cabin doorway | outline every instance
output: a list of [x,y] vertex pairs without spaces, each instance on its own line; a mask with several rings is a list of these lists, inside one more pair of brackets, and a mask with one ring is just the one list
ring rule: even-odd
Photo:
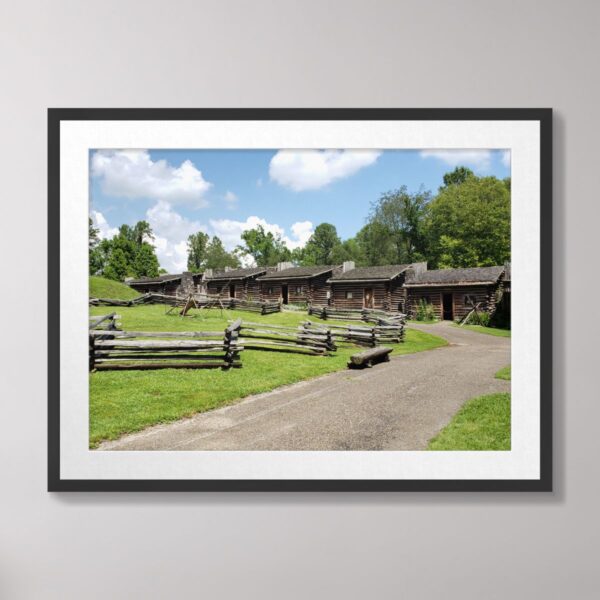
[[282,304],[287,305],[289,300],[288,289],[288,285],[283,283],[282,288]]
[[235,298],[235,285],[233,284],[229,286],[229,297],[231,298]]
[[443,320],[454,320],[453,301],[453,295],[450,293],[443,293]]
[[374,309],[373,293],[373,289],[371,288],[365,288],[364,291],[364,308]]

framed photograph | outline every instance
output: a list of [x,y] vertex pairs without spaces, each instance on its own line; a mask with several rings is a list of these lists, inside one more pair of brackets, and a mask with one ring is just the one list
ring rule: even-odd
[[50,109],[48,116],[49,322],[48,489],[52,491],[552,491],[552,113],[550,109]]

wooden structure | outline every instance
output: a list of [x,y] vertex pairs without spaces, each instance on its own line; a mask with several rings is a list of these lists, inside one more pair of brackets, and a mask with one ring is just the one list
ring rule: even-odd
[[203,273],[197,273],[186,272],[179,274],[169,274],[161,275],[155,278],[146,278],[134,279],[125,281],[126,284],[142,294],[153,293],[158,293],[168,295],[186,295],[196,293],[201,291],[203,277]]
[[218,296],[224,299],[232,299],[254,301],[260,300],[260,285],[256,279],[268,272],[268,267],[254,267],[252,268],[229,269],[222,272],[213,273],[212,271],[205,272],[204,280],[206,291],[209,296]]
[[415,317],[420,301],[431,305],[437,318],[443,320],[453,320],[460,321],[477,306],[480,311],[494,314],[496,307],[504,292],[504,284],[505,266],[499,266],[470,268],[433,270],[408,275],[404,286],[407,291],[407,311],[410,317]]
[[242,367],[239,354],[243,347],[238,340],[241,320],[237,320],[227,327],[224,333],[216,332],[145,332],[89,329],[89,370],[141,370],[171,368],[195,369],[200,368],[223,368]]
[[350,360],[347,364],[349,368],[370,368],[374,364],[382,362],[389,362],[390,358],[389,356],[392,351],[392,348],[382,347],[378,347],[355,354],[350,357]]
[[327,304],[330,296],[330,286],[328,281],[335,273],[343,271],[341,266],[326,265],[305,267],[296,267],[286,264],[286,268],[278,268],[278,270],[267,273],[258,278],[261,288],[261,299],[270,302],[279,302],[284,305],[291,304]]
[[416,264],[392,265],[354,268],[332,276],[330,280],[332,295],[331,303],[334,308],[343,310],[378,309],[391,312],[406,313],[406,291],[404,287],[405,279],[408,273],[418,273],[427,269],[426,263],[414,263]]
[[314,326],[303,325],[299,327],[284,326],[262,323],[242,322],[240,329],[240,335],[244,337],[241,341],[245,349],[290,353],[295,353],[315,355],[325,355],[332,351],[337,350],[330,331]]

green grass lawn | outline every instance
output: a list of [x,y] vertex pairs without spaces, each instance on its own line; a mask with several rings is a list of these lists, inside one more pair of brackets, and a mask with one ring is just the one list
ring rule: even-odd
[[474,398],[468,401],[441,432],[430,441],[428,446],[428,450],[488,450],[511,450],[511,393],[495,393]]
[[475,331],[482,333],[496,336],[501,337],[511,337],[511,331],[507,329],[503,329],[497,328],[478,325],[466,325],[460,326],[454,323],[454,326]]
[[[277,387],[344,369],[350,355],[359,350],[354,346],[342,346],[331,356],[313,356],[246,350],[241,353],[243,368],[226,371],[218,369],[164,369],[153,371],[106,371],[90,373],[90,447],[96,447],[101,440],[114,439],[123,434],[140,430],[154,424],[167,422],[232,403],[246,396],[271,390]],[[242,311],[212,309],[192,312],[195,316],[184,318],[177,315],[166,315],[163,305],[145,305],[136,307],[91,307],[90,314],[96,316],[115,311],[120,315],[123,329],[141,331],[223,331],[228,324],[228,319],[242,318],[247,321],[295,326],[309,318],[304,312],[283,312],[265,316]],[[414,330],[407,330],[405,343],[391,345],[394,355],[407,354],[427,350],[446,345],[446,341],[437,336]],[[313,316],[309,320],[325,323]]]
[[89,296],[93,298],[104,298],[125,300],[129,300],[139,296],[140,294],[132,288],[120,282],[115,281],[96,276],[89,276]]
[[496,378],[504,380],[511,380],[511,365],[504,367],[498,371],[495,375]]

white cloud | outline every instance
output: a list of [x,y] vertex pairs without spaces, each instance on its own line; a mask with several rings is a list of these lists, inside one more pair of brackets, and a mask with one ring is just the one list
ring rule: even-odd
[[91,170],[93,176],[100,179],[103,192],[112,196],[131,198],[143,198],[168,201],[172,203],[190,203],[197,207],[207,206],[207,202],[204,195],[212,185],[204,179],[202,174],[190,160],[186,160],[178,167],[172,166],[165,160],[153,161],[148,151],[144,150],[98,150],[93,154]]
[[511,151],[509,150],[503,150],[501,154],[501,161],[504,166],[508,168],[510,168],[511,164]]
[[487,170],[491,167],[492,152],[489,150],[477,150],[425,150],[420,152],[421,158],[434,158],[440,160],[451,167],[466,165],[474,167],[483,170]]
[[336,180],[351,176],[361,169],[374,163],[380,155],[381,151],[369,150],[279,150],[270,161],[269,172],[270,178],[282,186],[298,191],[321,188]]
[[174,210],[170,204],[164,201],[159,201],[147,211],[146,216],[155,236],[154,245],[161,266],[171,273],[181,272],[186,269],[187,261],[187,240],[188,236],[199,231],[208,232],[208,228],[200,222],[187,219]]
[[238,198],[235,193],[232,192],[228,190],[224,196],[224,198],[226,206],[229,210],[234,210],[237,206]]
[[118,228],[114,227],[110,227],[103,214],[95,210],[91,210],[90,216],[94,225],[98,230],[100,239],[110,239],[118,234]]
[[304,246],[314,232],[313,223],[310,221],[295,222],[290,228],[294,239],[286,238],[285,239],[287,246],[291,249]]

